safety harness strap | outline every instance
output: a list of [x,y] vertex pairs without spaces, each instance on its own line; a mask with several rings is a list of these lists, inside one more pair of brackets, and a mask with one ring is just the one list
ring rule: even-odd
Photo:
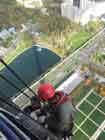
[[59,91],[55,93],[57,94],[61,97],[60,98],[56,103],[56,104],[53,105],[56,106],[56,107],[61,104],[63,104],[70,99],[66,96],[64,94],[62,91]]

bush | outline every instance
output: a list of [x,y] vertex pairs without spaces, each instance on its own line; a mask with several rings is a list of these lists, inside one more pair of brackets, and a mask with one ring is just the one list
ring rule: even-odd
[[25,48],[29,48],[27,47],[32,46],[32,37],[28,34],[30,33],[25,32],[23,33],[21,33],[17,36],[20,38],[20,42],[19,42],[18,46]]
[[80,47],[87,41],[89,40],[92,35],[90,31],[90,33],[83,30],[79,31],[81,32],[77,32],[67,39],[66,42],[67,45],[65,46],[70,46],[69,52],[71,53]]
[[62,32],[66,33],[67,35],[67,33],[72,31],[72,30],[80,28],[80,26],[79,25],[74,23],[67,19],[61,16],[52,16],[42,15],[42,17],[40,17],[38,21],[40,22],[38,23],[41,23],[42,32],[46,32],[49,36],[49,33],[51,36],[52,33],[59,34]]
[[95,21],[90,21],[85,27],[85,29],[89,32],[94,32],[94,33],[98,31],[102,28],[104,27],[104,23],[99,20]]
[[9,37],[3,41],[3,45],[6,49],[7,48],[11,47],[12,39],[14,38],[11,37]]

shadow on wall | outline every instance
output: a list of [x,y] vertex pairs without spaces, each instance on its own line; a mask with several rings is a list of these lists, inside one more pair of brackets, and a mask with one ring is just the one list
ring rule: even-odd
[[[41,48],[37,46],[31,46],[33,47],[27,50],[16,58],[13,62],[8,65],[26,82],[29,86],[34,80],[37,80],[40,75],[43,74],[50,68],[56,64],[60,61],[60,57],[56,55],[56,54],[49,50],[45,48]],[[9,97],[14,96],[17,94],[18,90],[13,87],[6,81],[1,78],[0,79],[0,96],[5,96]],[[21,89],[25,87],[21,82],[22,81],[17,80],[15,76],[6,68],[4,68],[1,72],[0,70],[0,74],[4,76],[12,82]]]

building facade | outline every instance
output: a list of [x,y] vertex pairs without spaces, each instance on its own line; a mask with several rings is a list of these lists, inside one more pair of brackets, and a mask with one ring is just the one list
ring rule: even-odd
[[[66,17],[71,20],[78,22],[81,22],[79,23],[84,22],[81,24],[84,24],[91,20],[97,18],[95,17],[100,17],[101,15],[105,13],[105,0],[66,0],[66,1],[62,3],[61,8],[61,12],[62,16]],[[99,13],[98,11],[97,13],[97,9],[100,9]],[[96,14],[95,12],[96,10]]]

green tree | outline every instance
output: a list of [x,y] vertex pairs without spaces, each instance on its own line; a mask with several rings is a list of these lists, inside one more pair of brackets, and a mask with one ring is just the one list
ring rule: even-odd
[[93,62],[97,63],[98,64],[104,64],[105,62],[105,53],[101,52],[96,52],[92,57]]
[[21,24],[25,23],[29,20],[31,19],[35,21],[35,17],[39,15],[40,14],[36,11],[39,11],[39,9],[35,10],[37,9],[28,9],[20,5],[15,1],[17,0],[0,0],[0,27],[14,26],[19,27],[20,27]]
[[51,15],[61,15],[61,6],[62,0],[43,0],[44,7],[48,8],[47,9],[48,14]]

